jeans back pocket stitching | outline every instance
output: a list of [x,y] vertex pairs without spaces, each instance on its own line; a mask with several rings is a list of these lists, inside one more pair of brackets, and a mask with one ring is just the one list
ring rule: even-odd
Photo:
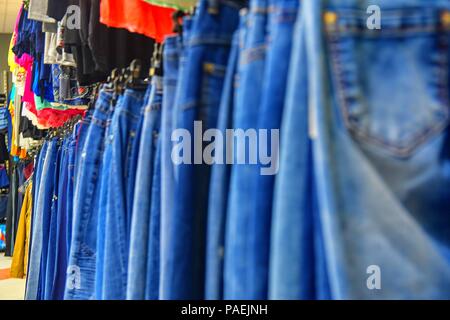
[[345,125],[348,130],[359,138],[373,143],[379,146],[387,149],[396,156],[403,157],[408,157],[415,150],[432,137],[443,131],[448,125],[450,113],[449,108],[449,95],[446,89],[448,84],[447,73],[443,70],[448,70],[449,62],[448,53],[448,36],[446,31],[438,31],[441,29],[433,29],[433,31],[437,31],[437,35],[443,38],[436,40],[441,42],[441,46],[437,49],[442,52],[442,55],[446,58],[441,61],[440,71],[441,78],[438,83],[441,84],[439,101],[446,107],[442,108],[444,113],[443,119],[437,123],[428,127],[427,130],[418,135],[413,139],[414,143],[406,147],[398,147],[389,144],[368,133],[362,132],[360,128],[350,123],[350,115],[348,111],[348,106],[344,82],[338,50],[338,45],[340,37],[339,31],[334,30],[326,33],[330,47],[332,69],[337,87],[339,104],[339,108],[342,113]]

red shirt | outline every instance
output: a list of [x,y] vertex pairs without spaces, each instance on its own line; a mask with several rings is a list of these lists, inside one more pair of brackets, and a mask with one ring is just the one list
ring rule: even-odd
[[124,28],[132,32],[142,34],[154,39],[158,42],[162,42],[165,36],[173,33],[172,13],[176,10],[150,4],[141,0],[101,0],[100,9],[100,22],[110,27],[120,28]]

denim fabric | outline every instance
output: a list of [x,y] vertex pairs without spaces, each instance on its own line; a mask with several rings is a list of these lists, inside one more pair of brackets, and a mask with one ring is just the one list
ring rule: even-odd
[[[183,23],[183,33],[178,44],[179,55],[178,72],[176,70],[172,71],[178,73],[173,77],[177,79],[177,85],[174,94],[174,99],[171,114],[166,114],[170,109],[163,107],[162,122],[162,135],[163,151],[162,168],[163,172],[162,193],[161,234],[161,247],[160,254],[161,262],[160,269],[161,273],[160,284],[160,297],[165,297],[172,272],[170,271],[170,267],[172,260],[169,250],[171,244],[172,234],[170,230],[173,223],[173,205],[175,193],[175,189],[178,179],[178,166],[174,166],[171,157],[172,148],[174,144],[171,139],[172,132],[177,126],[177,117],[181,110],[180,97],[185,88],[187,81],[182,78],[190,76],[185,71],[187,59],[187,44],[189,40],[193,22],[190,16],[184,18]],[[173,185],[170,187],[170,179],[166,185],[166,175],[170,176],[170,168],[172,168],[172,173],[173,177],[172,181]],[[163,99],[169,99],[170,91],[165,92]],[[170,70],[164,70],[165,74],[164,79],[166,79],[166,75]],[[169,127],[165,128],[164,123],[169,123]],[[170,43],[166,48],[170,49]],[[164,62],[169,65],[169,61]],[[165,138],[167,142],[163,142]]]
[[[173,117],[175,106],[175,96],[177,88],[179,73],[181,49],[182,49],[181,36],[172,36],[167,38],[164,43],[164,55],[163,60],[164,66],[163,89],[164,94],[163,97],[161,119],[161,132],[160,136],[161,142],[161,216],[160,220],[161,228],[161,247],[165,243],[164,239],[170,224],[167,224],[167,213],[171,213],[174,193],[175,177],[174,166],[171,158],[172,144],[171,137],[173,125]],[[163,257],[165,251],[160,249],[160,262],[165,261]],[[164,278],[164,268],[160,267],[160,278]]]
[[67,219],[68,215],[68,210],[72,202],[68,203],[68,188],[71,183],[69,179],[69,155],[70,157],[69,151],[72,143],[71,136],[70,136],[63,141],[62,150],[57,198],[56,202],[58,203],[57,207],[56,232],[55,246],[56,252],[54,267],[53,287],[52,288],[51,294],[47,299],[58,300],[62,300],[64,297],[64,293],[68,258],[67,235],[67,226],[69,223]]
[[[217,14],[208,13],[208,1],[201,1],[193,21],[193,27],[186,48],[186,63],[184,72],[190,77],[181,77],[179,85],[184,88],[178,102],[180,107],[177,122],[177,128],[184,129],[194,135],[194,121],[201,121],[204,129],[216,127],[221,94],[225,72],[232,40],[232,36],[238,25],[238,12],[239,8],[224,1],[219,2],[219,6]],[[198,165],[182,164],[178,166],[178,181],[175,188],[175,203],[172,212],[169,243],[164,248],[167,252],[167,261],[162,264],[167,277],[163,279],[162,287],[163,292],[162,299],[202,299],[204,295],[204,275],[207,204],[208,200],[205,196],[209,189],[210,167],[205,164]],[[195,154],[193,144],[190,153]]]
[[[260,245],[252,236],[255,232],[253,222],[253,218],[255,206],[256,181],[255,176],[259,174],[258,166],[254,164],[235,164],[232,168],[226,232],[226,240],[224,274],[224,299],[265,299],[267,295],[267,283],[257,271],[259,264],[257,254]],[[244,41],[244,48],[240,55],[239,62],[239,83],[236,94],[236,102],[234,112],[233,127],[244,130],[257,128],[262,92],[263,94],[265,62],[267,43],[268,0],[255,0],[250,2],[248,21],[248,32]],[[236,152],[247,154],[250,148],[244,146],[245,150],[237,150],[240,146],[236,144]],[[239,160],[235,157],[235,163]]]
[[[310,107],[314,157],[315,178],[317,185],[321,226],[332,297],[338,299],[450,299],[450,244],[449,159],[446,149],[449,111],[448,82],[448,44],[450,32],[444,13],[450,10],[449,1],[381,1],[305,1],[306,18]],[[382,30],[368,30],[365,21],[365,10],[369,4],[381,5]],[[381,289],[370,290],[367,284],[371,266],[378,266],[381,273]],[[335,12],[327,15],[333,19],[321,20],[322,10]]]
[[153,203],[161,201],[153,197],[152,192],[153,178],[155,174],[154,170],[155,156],[157,137],[159,135],[161,116],[162,90],[162,80],[159,76],[152,79],[151,92],[142,116],[144,120],[140,141],[135,191],[132,218],[128,268],[127,299],[134,300],[132,299],[142,300],[145,296],[147,280],[149,276],[147,273],[147,256],[149,244],[149,231],[153,223],[151,216],[151,207]]
[[56,138],[48,142],[47,150],[45,154],[45,159],[42,166],[42,171],[39,183],[39,190],[37,200],[35,200],[36,208],[35,213],[37,214],[33,220],[34,226],[32,236],[33,241],[30,250],[30,257],[26,295],[26,300],[32,300],[43,299],[42,292],[43,279],[45,279],[45,271],[43,265],[47,258],[47,250],[51,211],[51,207],[53,194],[55,169],[58,148]]
[[[112,137],[111,119],[108,120],[105,138],[105,149],[102,160],[101,182],[99,188],[99,196],[97,232],[96,256],[95,281],[95,299],[99,300],[103,299],[103,285],[105,254],[104,256],[105,248],[106,218],[109,208],[108,209],[109,199],[109,193],[108,191],[110,187],[112,147],[113,135]],[[117,105],[120,105],[123,97],[119,97]],[[115,105],[112,102],[110,108],[114,109]]]
[[75,182],[74,190],[76,189],[76,185],[78,182],[80,175],[80,162],[82,151],[84,147],[86,140],[87,133],[94,113],[95,108],[91,106],[87,111],[85,116],[80,123],[78,127],[76,146],[75,169],[75,177],[74,184]]
[[142,109],[145,105],[145,91],[127,89],[121,102],[116,106],[111,124],[112,129],[111,172],[107,209],[104,260],[103,299],[126,299],[129,246],[134,188],[139,143],[140,123],[140,117]]
[[161,140],[157,137],[156,146],[156,151],[154,163],[152,188],[151,195],[152,200],[151,207],[150,222],[148,238],[147,270],[145,298],[147,300],[159,300],[160,274],[160,248],[161,204]]
[[[39,286],[37,298],[39,300],[46,300],[47,284],[47,273],[48,275],[48,279],[52,279],[53,273],[52,262],[54,262],[54,245],[53,245],[56,223],[54,217],[56,217],[55,190],[58,181],[59,171],[58,167],[60,154],[60,146],[58,140],[54,139],[55,143],[53,147],[51,146],[48,174],[43,175],[45,187],[42,191],[44,193],[42,209],[42,214],[43,218],[42,229],[43,234],[42,241],[42,251],[40,259],[40,269]],[[49,269],[47,269],[47,263],[50,263]]]
[[[214,163],[211,169],[211,183],[209,195],[207,230],[207,241],[205,275],[205,298],[209,300],[219,300],[223,298],[223,271],[225,236],[225,227],[229,186],[230,179],[231,165]],[[239,53],[239,40],[242,33],[245,32],[246,14],[241,14],[240,29],[236,31],[233,37],[233,43],[227,67],[220,107],[217,127],[222,133],[224,137],[227,129],[232,127],[232,117],[234,102],[234,98],[235,74],[237,66]],[[226,154],[226,148],[231,147],[228,145],[223,145],[223,154]]]
[[79,176],[74,195],[74,211],[71,248],[70,252],[65,293],[65,299],[93,299],[94,291],[96,250],[97,226],[96,203],[95,199],[99,197],[99,175],[101,171],[101,161],[103,153],[105,133],[106,128],[110,114],[110,102],[112,98],[112,94],[105,91],[101,91],[97,100],[94,113],[90,124],[86,134],[85,143],[81,152],[79,163]]
[[70,252],[72,235],[73,219],[73,210],[74,196],[76,176],[77,168],[77,163],[76,165],[78,150],[77,145],[77,141],[79,137],[79,131],[77,127],[75,127],[73,132],[71,141],[68,148],[68,182],[67,187],[66,222],[67,220],[66,229],[66,263],[68,263]]
[[[269,1],[268,33],[267,48],[264,79],[266,79],[263,85],[259,111],[257,121],[257,130],[267,130],[269,137],[272,129],[280,129],[284,103],[293,37],[293,28],[297,16],[299,1],[293,0],[284,0],[280,1]],[[252,287],[249,297],[257,299],[268,299],[269,265],[270,240],[274,185],[276,175],[264,175],[256,173],[251,179],[254,179],[254,186],[252,200],[254,207],[249,209],[248,224],[249,228],[245,234],[249,245],[247,255],[247,267],[250,271]],[[273,161],[278,163],[277,147],[270,144],[270,138],[265,141],[268,145],[267,152],[273,156]],[[278,165],[272,164],[274,168]]]
[[295,27],[291,64],[288,80],[285,107],[281,130],[282,138],[280,145],[280,169],[276,179],[272,222],[271,239],[269,298],[290,300],[313,299],[319,298],[316,293],[315,252],[315,238],[317,234],[314,222],[313,199],[313,173],[311,144],[308,134],[308,79],[306,53],[306,36],[304,12],[301,8]]
[[59,181],[61,174],[61,164],[65,157],[64,152],[64,142],[58,141],[58,146],[57,155],[55,163],[53,188],[51,196],[52,196],[50,215],[49,233],[47,247],[47,254],[46,258],[42,257],[42,268],[45,268],[45,277],[41,280],[43,281],[42,290],[42,300],[51,300],[53,295],[53,288],[55,276],[55,265],[58,253],[57,252],[58,237],[59,203],[58,199],[59,193]]
[[33,212],[31,220],[31,225],[29,249],[28,270],[27,275],[25,295],[25,300],[36,300],[40,267],[40,256],[42,248],[42,211],[38,211],[39,207],[38,198],[40,194],[39,190],[41,190],[42,174],[44,168],[45,160],[50,142],[46,141],[43,144],[35,163],[35,177],[36,175],[33,191]]

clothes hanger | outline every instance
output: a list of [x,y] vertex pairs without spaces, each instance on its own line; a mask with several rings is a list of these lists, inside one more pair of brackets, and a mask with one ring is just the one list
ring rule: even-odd
[[140,60],[136,59],[131,62],[129,69],[129,73],[128,78],[127,78],[125,83],[125,87],[129,89],[139,90],[143,90],[147,88],[148,86],[148,81],[145,81],[147,80],[141,78],[142,68],[142,64]]
[[149,82],[153,76],[162,76],[163,74],[163,66],[162,62],[163,52],[163,44],[156,43],[151,61],[151,67],[149,71],[149,76],[147,79]]

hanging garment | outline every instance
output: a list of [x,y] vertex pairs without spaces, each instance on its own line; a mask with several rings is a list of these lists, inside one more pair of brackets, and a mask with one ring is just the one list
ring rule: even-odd
[[[95,71],[99,71],[105,75],[104,80],[106,80],[106,76],[115,68],[127,68],[134,59],[139,59],[142,63],[142,70],[148,70],[150,67],[150,58],[153,52],[154,40],[147,37],[141,34],[133,33],[125,29],[108,27],[100,21],[100,15],[101,9],[100,4],[100,0],[79,0],[81,12],[81,27],[80,34],[82,44],[89,49],[94,63]],[[89,59],[89,54],[83,55],[84,58]],[[132,15],[140,14],[136,12],[128,14]],[[91,64],[83,60],[85,65]],[[120,11],[116,14],[123,14]]]
[[102,0],[100,7],[100,22],[111,27],[124,28],[132,32],[142,34],[154,39],[158,42],[162,42],[166,35],[173,33],[172,18],[173,9],[152,5],[141,0],[129,0],[125,1],[121,0]]
[[[31,0],[29,1],[28,12],[28,19],[45,22],[52,23],[56,22],[54,21],[56,20],[52,18],[47,15],[49,0]],[[58,0],[59,3],[62,0]]]
[[[209,1],[203,0],[200,5],[193,19],[192,29],[187,32],[185,49],[186,61],[178,83],[180,90],[174,113],[176,120],[174,128],[187,132],[194,136],[194,121],[202,121],[203,129],[216,128],[225,73],[232,42],[232,37],[239,24],[239,7],[226,2],[220,2],[220,7],[217,13],[211,13],[209,9]],[[177,165],[176,172],[178,180],[174,190],[174,203],[171,212],[165,212],[165,220],[171,222],[167,229],[168,235],[163,236],[163,241],[168,241],[160,246],[168,251],[162,256],[161,267],[164,271],[164,275],[161,280],[161,299],[204,299],[205,244],[208,197],[210,182],[210,166],[205,163],[199,164],[182,163]],[[192,144],[189,148],[192,155],[199,152]],[[195,144],[199,149],[203,146]]]
[[109,92],[101,91],[95,105],[95,110],[89,125],[85,134],[84,144],[79,146],[79,156],[78,163],[79,169],[75,186],[73,205],[73,216],[72,241],[70,246],[70,250],[64,299],[77,300],[89,299],[93,297],[95,292],[94,282],[95,278],[96,251],[97,241],[97,229],[98,213],[97,208],[98,204],[100,180],[99,174],[102,169],[101,162],[103,155],[107,125],[111,118],[112,111],[110,106],[113,95]]
[[162,78],[154,76],[152,80],[152,85],[148,101],[143,114],[143,120],[136,172],[136,185],[134,194],[131,224],[127,290],[127,299],[134,300],[150,299],[157,300],[159,295],[159,222],[160,212],[159,208],[160,198],[159,190],[160,178],[160,163],[157,155],[160,148],[160,130],[162,94]]
[[198,0],[140,0],[154,5],[182,10],[183,10],[187,11],[191,9],[197,4]]
[[110,182],[108,191],[108,198],[106,214],[105,232],[103,295],[104,299],[125,299],[127,291],[128,265],[131,223],[132,219],[137,164],[139,151],[142,126],[142,114],[146,104],[146,90],[126,89],[122,97],[116,105],[111,123],[112,145],[111,149]]
[[32,199],[32,181],[26,186],[25,194],[21,210],[18,227],[11,267],[11,277],[16,278],[23,278],[27,273],[28,264],[29,244],[29,240],[31,235],[30,231],[31,231]]
[[[224,273],[224,299],[265,299],[266,283],[263,277],[255,268],[262,266],[256,259],[259,243],[252,237],[257,235],[256,225],[253,220],[259,215],[255,210],[256,203],[255,192],[259,187],[254,178],[260,173],[257,165],[249,163],[241,164],[236,152],[234,164],[231,170],[230,191],[226,227],[226,243]],[[240,52],[238,73],[239,77],[239,85],[236,89],[236,101],[233,113],[233,128],[246,130],[258,127],[258,119],[265,78],[264,74],[266,65],[268,11],[268,0],[256,0],[251,2],[248,15],[248,26],[242,51]],[[239,151],[249,155],[251,146],[243,146]]]
[[12,164],[10,171],[10,192],[8,198],[7,212],[6,235],[5,244],[6,242],[6,247],[5,256],[10,257],[13,255],[17,227],[16,222],[20,213],[18,206],[18,200],[19,194],[18,190],[19,186],[19,177],[17,164]]
[[46,14],[50,17],[57,21],[61,21],[66,13],[69,7],[69,6],[78,4],[78,0],[47,0],[47,10]]
[[[209,195],[208,212],[206,261],[205,276],[205,299],[210,300],[219,300],[223,299],[223,277],[226,213],[227,215],[229,188],[231,169],[231,165],[213,163],[211,170],[211,183]],[[235,101],[235,94],[236,72],[238,64],[240,41],[246,31],[245,28],[247,15],[242,14],[239,28],[235,33],[233,37],[233,43],[228,63],[222,95],[217,127],[225,137],[227,129],[232,127],[232,121],[233,109]],[[221,147],[224,155],[230,149],[232,142],[229,142]]]

